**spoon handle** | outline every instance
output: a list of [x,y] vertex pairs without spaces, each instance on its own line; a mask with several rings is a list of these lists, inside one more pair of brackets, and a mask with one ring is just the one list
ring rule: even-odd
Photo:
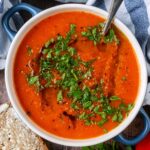
[[108,30],[115,15],[123,0],[112,0],[111,5],[109,11],[108,19],[107,19],[103,32],[104,36],[106,34]]

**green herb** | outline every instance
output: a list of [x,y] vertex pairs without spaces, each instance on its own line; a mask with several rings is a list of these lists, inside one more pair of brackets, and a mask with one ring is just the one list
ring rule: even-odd
[[92,104],[89,108],[90,111],[93,111],[94,105]]
[[102,22],[98,24],[101,28],[104,28],[105,24],[106,23],[102,23]]
[[78,100],[82,98],[82,92],[79,88],[78,90],[75,90],[72,94],[73,99]]
[[88,108],[92,105],[92,102],[90,101],[86,101],[88,102],[83,103],[83,108],[87,109]]
[[97,114],[100,114],[102,118],[103,119],[107,119],[107,114],[104,112],[100,112]]
[[118,122],[121,122],[123,120],[123,116],[121,112],[119,112],[118,115]]
[[83,113],[79,115],[79,119],[82,119],[80,120],[84,119],[83,120],[88,119],[89,115],[88,117],[88,113],[87,115],[84,111]]
[[135,104],[128,104],[127,109],[127,111],[131,111],[133,109],[134,105]]
[[78,78],[74,70],[72,68],[71,72],[76,80],[78,80]]
[[82,100],[83,103],[88,102],[88,101],[91,102],[90,99],[90,92],[89,88],[86,87],[83,91],[83,95]]
[[82,61],[81,63],[87,68],[88,68],[96,61],[95,57],[94,59],[92,59],[86,62]]
[[63,99],[62,90],[59,90],[59,91],[57,95],[57,101],[61,103]]
[[[82,147],[82,150],[92,150],[90,148],[86,147]],[[94,149],[93,148],[93,150],[94,150]]]
[[103,129],[104,133],[108,133],[108,130],[107,129]]
[[99,98],[97,96],[93,95],[92,94],[91,92],[91,98],[90,96],[91,101],[98,101]]
[[53,38],[49,40],[45,43],[45,48],[47,48],[52,44],[55,42],[54,38]]
[[29,85],[34,85],[32,86],[36,87],[36,90],[39,91],[44,87],[40,84],[39,77],[40,76],[33,76],[29,75],[28,74],[27,79]]
[[121,110],[125,110],[127,112],[131,111],[133,109],[134,105],[135,104],[129,104],[127,105],[123,103],[122,102],[119,106],[120,111]]
[[117,96],[111,96],[109,99],[112,101],[120,100],[121,99]]
[[88,78],[92,76],[92,70],[94,69],[91,68],[87,70],[87,71],[83,76],[83,78]]
[[33,49],[32,48],[28,46],[27,48],[27,52],[29,56],[31,56],[33,52]]
[[122,111],[117,111],[112,118],[112,121],[121,122],[123,120],[123,116],[121,112]]
[[92,124],[91,120],[85,120],[85,125],[89,126],[90,125]]
[[125,77],[124,75],[122,78],[122,81],[126,81],[127,79],[126,75]]
[[118,118],[117,114],[114,114],[113,118],[112,116],[112,121],[117,121],[118,119]]
[[70,30],[67,34],[66,39],[66,43],[69,43],[70,39],[71,41],[71,36],[75,33],[76,25],[75,24],[71,24],[70,26]]
[[79,110],[79,107],[74,103],[72,103],[71,106],[73,109],[78,110]]
[[[82,147],[82,150],[120,150],[121,148],[120,143],[115,141],[107,141],[109,142],[102,143],[95,145],[87,147]],[[132,150],[132,147],[131,146],[127,146],[125,145],[123,146],[125,150]]]
[[39,81],[39,77],[37,76],[28,76],[28,78],[27,79],[29,84],[32,85]]
[[96,113],[99,113],[99,110],[100,106],[96,106],[93,111]]
[[96,124],[101,127],[107,122],[107,119],[103,119]]
[[130,146],[126,146],[125,150],[132,150],[132,147]]
[[102,32],[104,27],[104,23],[100,23],[99,25],[91,27],[87,27],[86,31],[84,31],[80,34],[82,34],[82,36],[86,37],[90,40],[93,41],[94,45],[98,45],[96,44],[100,43],[101,40],[104,39],[104,43],[107,43],[105,44],[115,42],[118,44],[119,44],[119,41],[116,35],[115,34],[114,30],[112,29],[109,30],[107,35],[105,36],[103,36]]
[[122,110],[126,110],[127,109],[127,105],[126,105],[123,103],[122,103],[119,105],[119,109]]
[[86,37],[90,40],[94,42],[94,45],[98,45],[96,44],[99,43],[101,38],[101,32],[99,32],[99,26],[94,26],[96,27],[88,27],[86,31],[84,31],[80,34],[82,34],[82,36]]
[[42,55],[43,53],[44,55],[48,53],[49,51],[49,49],[43,49],[42,51]]
[[104,42],[106,43],[110,43],[114,41],[115,42],[118,44],[119,44],[119,40],[117,38],[113,29],[110,29],[108,33],[109,34],[104,37]]
[[71,47],[68,47],[68,50],[71,56],[75,55],[76,53],[76,52],[75,48]]

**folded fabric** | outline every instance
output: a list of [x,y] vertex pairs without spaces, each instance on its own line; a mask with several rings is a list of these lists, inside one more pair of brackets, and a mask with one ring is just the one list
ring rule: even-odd
[[[3,31],[1,23],[0,24],[0,70],[4,69],[6,56],[9,48],[10,42],[5,32]],[[2,15],[3,15],[5,11],[7,11],[8,8],[12,6],[11,5],[7,0],[4,1],[0,0],[0,11],[1,9],[0,14],[0,23],[1,21]],[[5,6],[4,8],[2,7]]]
[[55,0],[63,3],[68,3],[72,2],[77,3],[86,3],[88,1],[86,0]]
[[[19,2],[19,0],[0,0],[0,70],[4,69],[5,65],[5,61],[7,54],[10,44],[10,39],[9,41],[8,37],[5,32],[2,28],[1,20],[4,13],[11,7]],[[14,14],[10,23],[11,25],[14,29],[18,29],[24,22],[22,22],[22,18],[17,14]],[[14,23],[13,21],[14,19]]]
[[3,0],[0,0],[0,14],[3,10]]

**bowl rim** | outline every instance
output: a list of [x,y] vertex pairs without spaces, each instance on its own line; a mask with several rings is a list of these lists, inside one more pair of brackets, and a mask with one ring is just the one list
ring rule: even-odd
[[41,12],[26,22],[23,26],[18,32],[12,42],[7,56],[5,74],[5,80],[7,92],[12,105],[19,116],[24,123],[34,132],[43,138],[50,141],[58,144],[77,147],[82,146],[86,146],[93,145],[99,143],[104,142],[116,136],[124,130],[133,120],[136,116],[141,106],[142,106],[146,90],[147,82],[147,74],[145,58],[144,57],[140,46],[136,39],[129,29],[120,21],[118,19],[114,19],[114,22],[115,26],[121,30],[129,40],[132,45],[135,55],[136,55],[139,68],[140,76],[139,90],[137,96],[134,108],[133,109],[130,113],[128,117],[124,118],[126,119],[116,127],[107,133],[106,134],[91,138],[85,139],[73,139],[60,137],[48,132],[43,129],[28,117],[19,102],[17,95],[15,91],[13,80],[13,66],[17,49],[25,35],[27,34],[30,29],[41,21],[50,16],[53,15],[63,12],[80,11],[87,12],[105,18],[108,16],[107,12],[101,9],[97,8],[93,6],[89,6],[81,4],[63,4],[65,5],[56,6],[45,10]]

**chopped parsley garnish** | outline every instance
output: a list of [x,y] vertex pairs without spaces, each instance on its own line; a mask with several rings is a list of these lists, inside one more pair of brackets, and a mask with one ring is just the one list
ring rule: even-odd
[[124,75],[122,78],[122,81],[126,81],[127,79],[126,75],[125,77]]
[[121,99],[117,96],[111,96],[110,99],[112,101],[119,100]]
[[104,42],[106,43],[110,43],[114,41],[115,42],[118,44],[119,44],[119,40],[117,38],[113,29],[110,29],[108,33],[104,38]]
[[102,41],[107,44],[108,43],[116,42],[114,43],[119,44],[119,41],[116,35],[115,36],[115,31],[112,29],[111,28],[106,36],[103,36],[102,32],[103,30],[104,24],[102,23],[99,24],[93,27],[87,27],[86,30],[81,33],[82,35],[82,36],[86,37],[90,40],[94,42],[94,45],[96,45],[100,43],[100,41]]
[[[63,105],[65,101],[65,97],[69,98],[70,102],[70,106],[76,113],[76,119],[83,121],[87,125],[97,125],[101,127],[107,122],[111,119],[116,122],[121,122],[123,119],[123,113],[127,113],[133,108],[133,104],[125,104],[121,98],[116,95],[105,96],[103,90],[104,79],[99,80],[93,77],[93,70],[94,72],[93,63],[98,59],[92,59],[87,61],[83,61],[80,57],[77,50],[72,43],[76,42],[78,37],[76,33],[76,25],[71,23],[70,30],[66,33],[66,37],[59,34],[54,38],[52,38],[46,42],[43,46],[40,51],[40,56],[37,62],[39,68],[37,72],[37,70],[32,72],[27,76],[27,80],[30,85],[35,87],[39,93],[48,88],[56,88],[57,92],[56,98],[59,105]],[[118,43],[118,40],[113,29],[110,29],[107,35],[103,37],[101,32],[104,25],[101,23],[96,26],[92,27],[87,27],[87,29],[82,32],[82,37],[83,36],[93,41],[96,46],[102,39],[105,45],[109,42],[114,42]],[[92,87],[87,85],[86,85],[84,81],[89,81],[90,83],[91,79],[95,79],[95,83]],[[116,107],[110,104],[116,101],[120,104]]]
[[37,84],[35,83],[39,82],[39,77],[37,76],[28,76],[28,82],[30,85]]
[[45,43],[45,48],[47,48],[56,41],[52,38]]
[[59,90],[57,96],[57,100],[58,102],[62,102],[63,99],[62,90]]
[[29,56],[31,56],[33,52],[33,49],[31,47],[27,46],[27,52]]

